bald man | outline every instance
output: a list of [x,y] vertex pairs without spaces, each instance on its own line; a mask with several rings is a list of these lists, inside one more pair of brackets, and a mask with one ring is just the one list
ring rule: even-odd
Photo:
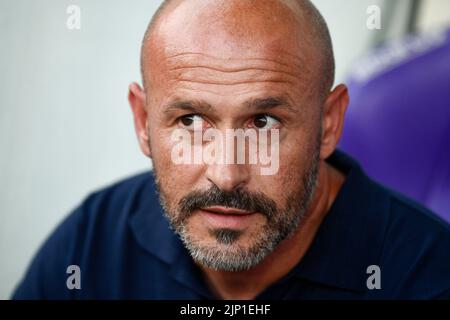
[[61,224],[42,247],[13,298],[123,299],[429,299],[450,297],[450,227],[425,209],[371,181],[354,160],[335,149],[340,138],[349,97],[345,85],[334,86],[334,57],[329,32],[321,15],[308,0],[173,0],[164,2],[151,21],[144,37],[141,58],[143,88],[134,82],[128,89],[137,138],[142,152],[153,161],[153,172],[133,177],[93,194]]

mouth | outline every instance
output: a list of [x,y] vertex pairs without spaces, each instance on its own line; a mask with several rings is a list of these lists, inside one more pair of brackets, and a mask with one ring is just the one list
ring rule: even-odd
[[211,206],[199,210],[200,215],[203,217],[208,225],[214,228],[222,228],[227,229],[242,230],[250,227],[252,223],[254,223],[257,216],[257,212],[247,211],[234,208],[225,207],[219,206]]
[[218,214],[225,215],[229,215],[240,216],[249,215],[254,213],[256,212],[242,210],[234,208],[225,207],[221,206],[213,206],[209,207],[203,208],[200,210]]

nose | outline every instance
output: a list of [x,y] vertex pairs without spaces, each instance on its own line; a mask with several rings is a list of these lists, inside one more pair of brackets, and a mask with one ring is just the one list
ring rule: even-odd
[[243,186],[248,183],[250,175],[247,166],[242,164],[215,164],[208,166],[206,171],[206,175],[207,179],[216,185],[220,189],[223,191],[231,191],[238,188]]

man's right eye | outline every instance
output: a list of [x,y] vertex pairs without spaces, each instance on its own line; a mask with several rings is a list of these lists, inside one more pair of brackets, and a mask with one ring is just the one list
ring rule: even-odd
[[204,121],[202,117],[198,115],[194,114],[189,114],[191,115],[185,115],[179,118],[179,122],[182,127],[188,130],[202,130],[204,126]]

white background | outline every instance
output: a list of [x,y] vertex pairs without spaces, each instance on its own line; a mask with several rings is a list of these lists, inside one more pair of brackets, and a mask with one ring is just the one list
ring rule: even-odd
[[[151,163],[140,153],[134,134],[130,110],[126,99],[128,83],[140,80],[139,67],[139,52],[142,35],[150,18],[161,1],[143,0],[56,0],[0,0],[0,299],[7,299],[22,276],[34,253],[57,223],[90,192],[127,176],[149,168]],[[373,4],[382,4],[383,0],[315,0],[329,24],[333,39],[337,64],[337,80],[342,81],[350,63],[368,49],[377,31],[366,29],[367,7]],[[81,7],[81,30],[70,31],[66,28],[67,8],[71,3]],[[422,23],[427,26],[446,10],[426,8],[427,19]],[[447,7],[450,13],[449,0],[430,0]]]

